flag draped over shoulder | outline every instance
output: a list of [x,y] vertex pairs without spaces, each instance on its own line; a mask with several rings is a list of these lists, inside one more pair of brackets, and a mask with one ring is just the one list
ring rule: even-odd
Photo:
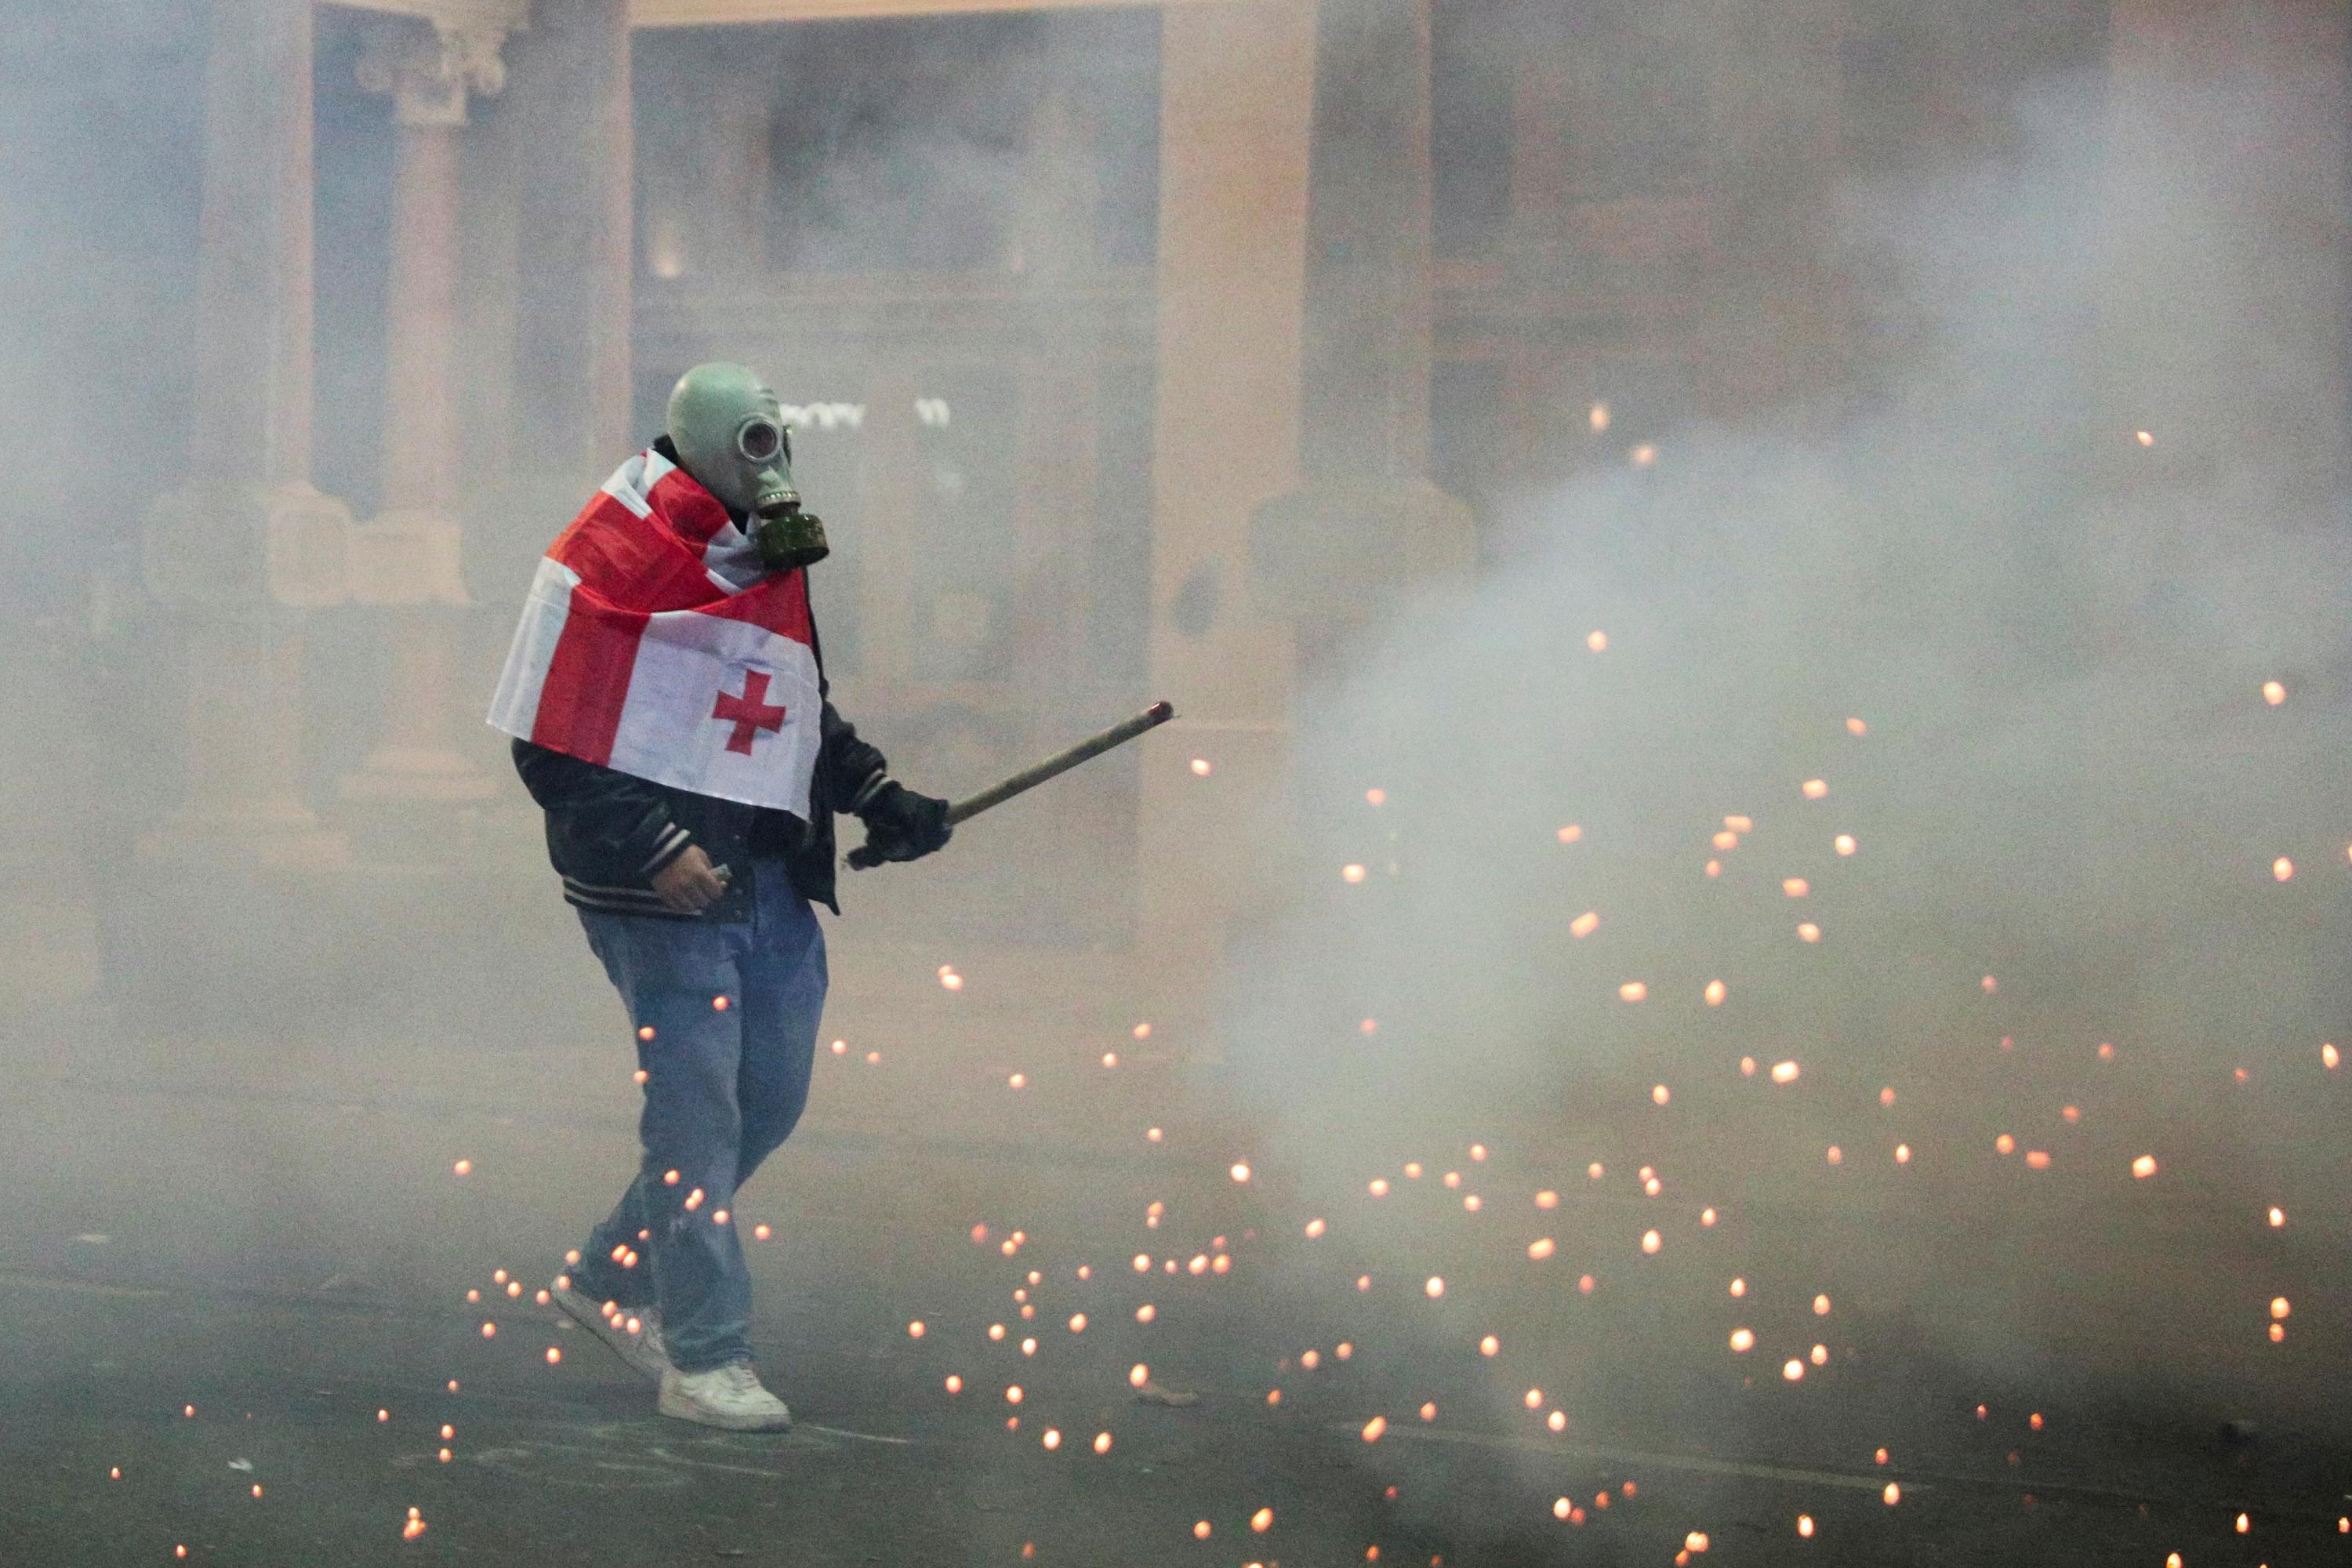
[[808,816],[811,780],[820,745],[822,705],[804,572],[765,573],[753,546],[717,499],[660,453],[647,449],[625,462],[550,548],[539,565],[488,720],[494,728],[557,752],[686,791]]

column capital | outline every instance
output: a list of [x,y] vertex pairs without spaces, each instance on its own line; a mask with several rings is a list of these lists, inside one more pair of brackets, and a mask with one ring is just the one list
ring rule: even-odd
[[371,29],[354,74],[362,89],[392,95],[396,122],[404,126],[456,127],[466,124],[468,94],[495,95],[504,85],[506,72],[500,51],[508,29],[490,22],[421,22],[405,18],[385,20]]

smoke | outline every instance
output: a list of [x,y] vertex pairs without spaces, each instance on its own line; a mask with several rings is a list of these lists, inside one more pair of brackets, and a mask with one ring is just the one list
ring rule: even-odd
[[[1506,144],[1520,62],[1514,7],[1440,6],[1434,121],[1443,345],[1530,344],[1554,376],[1534,417],[1544,434],[1501,474],[1469,400],[1502,360],[1457,360],[1434,378],[1437,475],[1478,504],[1481,552],[1471,582],[1430,583],[1413,560],[1362,629],[1309,651],[1290,747],[1297,789],[1211,831],[1246,836],[1269,879],[1229,939],[1221,1059],[1147,1105],[1123,996],[1076,995],[1067,953],[1128,943],[1136,758],[1122,754],[961,834],[947,858],[850,883],[845,1033],[872,1027],[820,1092],[814,1137],[921,1190],[839,1228],[845,1276],[878,1235],[962,1234],[978,1191],[1050,1229],[1067,1191],[1115,1257],[1284,1215],[1331,1220],[1324,1255],[1280,1253],[1216,1380],[1357,1333],[1399,1436],[1482,1333],[1507,1348],[1479,1397],[1512,1422],[1528,1384],[1573,1411],[1579,1436],[1706,1419],[1709,1443],[1831,1442],[1717,1377],[1727,1276],[1758,1282],[1750,1321],[1776,1354],[1926,1370],[1940,1387],[2228,1414],[2242,1402],[2329,1424],[2312,1362],[2260,1358],[2273,1295],[2315,1298],[2339,1241],[2348,611],[2340,58],[2302,72],[2226,66],[2206,46],[2111,69],[2084,6],[2030,8],[2074,43],[1855,8],[1856,37],[1743,59],[1768,7],[1577,7],[1615,94],[1564,155],[1601,240],[1655,219],[1647,258],[1523,247]],[[282,1229],[287,1278],[389,1275],[436,1301],[453,1241],[497,1232],[511,1261],[586,1215],[568,1182],[605,1152],[625,1166],[628,1084],[580,1069],[552,1119],[533,1079],[618,1016],[547,871],[504,751],[457,697],[457,742],[503,793],[421,821],[339,801],[382,731],[385,622],[341,608],[310,616],[306,756],[280,759],[334,826],[357,826],[354,862],[279,904],[169,891],[138,842],[182,798],[177,738],[185,727],[169,613],[141,602],[138,510],[185,473],[205,11],[166,1],[44,8],[0,61],[0,412],[27,457],[4,500],[11,671],[0,699],[1,980],[13,1002],[149,993],[173,1039],[226,1017],[233,1037],[137,1065],[184,1107],[194,1081],[290,1084],[341,1117],[395,1105],[381,1146],[176,1125],[185,1170],[116,1129],[37,1173],[112,1231],[174,1179],[213,1192],[184,1254],[234,1279],[241,1237]],[[740,357],[772,374],[798,433],[802,486],[839,549],[816,610],[841,708],[927,793],[962,794],[1127,710],[1149,692],[1159,16],[1140,10],[639,33],[635,442],[687,364]],[[581,299],[518,265],[532,128],[509,97],[478,102],[467,137],[460,347],[477,602],[458,686],[486,695],[523,578],[593,480],[533,447],[549,413],[517,343]],[[320,14],[318,478],[366,515],[377,498],[393,126],[350,77],[375,17]],[[548,1156],[539,1187],[471,1187],[461,1231],[437,1121],[458,1101],[514,1110]],[[1247,1154],[1255,1182],[1135,1236],[1133,1114],[1196,1174]],[[1479,314],[1514,289],[1663,313],[1585,329]],[[969,961],[965,1011],[884,1016],[939,957]],[[94,1034],[74,1014],[19,1058],[74,1065]],[[994,990],[964,946],[1048,951]],[[992,1052],[1037,1075],[1013,1112]],[[1086,1037],[1057,1082],[1040,1047]]]
[[[2216,1322],[2259,1336],[2261,1296],[2316,1265],[2310,1253],[2255,1250],[2265,1205],[2341,1191],[2312,1094],[2347,998],[2334,955],[2347,832],[2339,796],[2352,551],[2343,528],[2340,232],[2263,226],[2230,163],[2255,132],[2342,140],[2311,117],[2312,84],[2225,71],[2194,83],[2039,78],[1969,144],[1847,181],[1801,245],[1856,284],[1854,374],[1795,403],[1626,437],[1597,408],[1557,465],[1579,477],[1522,496],[1496,521],[1476,582],[1412,589],[1348,641],[1299,705],[1300,803],[1265,831],[1305,846],[1300,885],[1238,953],[1230,1079],[1311,1210],[1355,1216],[1359,1258],[1379,1279],[1419,1278],[1466,1247],[1363,1196],[1407,1158],[1454,1164],[1481,1139],[1504,1168],[1469,1172],[1521,1240],[1549,1229],[1622,1275],[1644,1223],[1739,1271],[1811,1280],[1864,1308],[1864,1342],[2006,1391],[2106,1374],[2103,1397],[2135,1411],[2223,1412],[2264,1400],[2326,1420],[2287,1374],[2181,1354]],[[1511,1246],[1476,1244],[1496,1324],[1536,1334],[1565,1286],[1513,1284]],[[1592,1377],[1579,1421],[1631,1422],[1664,1397],[1628,1371]],[[1635,1219],[1609,1194],[1653,1161],[1677,1198]],[[1700,1202],[1721,1203],[1735,1233],[1717,1242],[1690,1222]],[[1534,1215],[1524,1192],[1562,1189],[1579,1217]],[[2160,1151],[2164,1197],[2127,1173],[2137,1154]],[[2149,140],[2136,92],[2161,102],[2170,133]],[[2042,1187],[2017,1182],[2026,1152],[2053,1159]],[[2129,1328],[2086,1344],[2086,1319]],[[1757,1068],[1800,1063],[1787,1089]]]

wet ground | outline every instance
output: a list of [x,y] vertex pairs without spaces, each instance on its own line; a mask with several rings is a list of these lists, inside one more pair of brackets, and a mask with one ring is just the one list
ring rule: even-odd
[[[1643,1124],[1642,1074],[1597,1083],[1578,1107],[1496,1103],[1484,1125],[1332,1159],[1281,1145],[1214,1056],[1173,1026],[1137,1039],[1141,978],[1115,957],[968,950],[950,994],[928,952],[835,928],[835,1000],[809,1121],[748,1193],[763,1370],[799,1417],[786,1436],[725,1436],[657,1418],[648,1387],[531,1296],[631,1163],[634,1090],[616,1011],[553,923],[543,966],[564,982],[467,1029],[382,1016],[230,1033],[129,1035],[101,1008],[59,1012],[10,1040],[0,1137],[19,1185],[0,1216],[0,1299],[15,1352],[0,1361],[0,1562],[70,1568],[142,1563],[644,1563],[1125,1564],[1709,1563],[2278,1564],[2346,1560],[2344,1216],[2304,1209],[2282,1254],[2219,1199],[2178,1198],[2141,1226],[2087,1225],[2082,1189],[2039,1188],[2014,1160],[1910,1183],[1874,1132],[1831,1167],[1808,1120],[1758,1080],[1678,1091],[1676,1120]],[[1946,1108],[1906,1102],[1924,1164],[1943,1159]],[[2282,1343],[2263,1332],[2282,1279],[2295,1298]]]

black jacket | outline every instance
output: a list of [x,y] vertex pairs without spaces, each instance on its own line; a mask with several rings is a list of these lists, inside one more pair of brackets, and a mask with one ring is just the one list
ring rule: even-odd
[[[753,858],[781,858],[795,890],[837,912],[834,816],[887,780],[884,757],[826,702],[822,710],[822,745],[811,788],[811,819],[662,785],[517,739],[510,746],[519,773],[545,815],[548,850],[568,901],[582,908],[680,919],[746,919],[753,894]],[[679,916],[665,908],[651,889],[652,878],[691,846],[699,845],[713,862],[730,868],[730,890],[698,916]]]
[[[888,784],[887,762],[827,701],[822,705],[820,751],[811,786],[809,821],[781,810],[749,805],[666,786],[516,739],[510,748],[521,780],[545,813],[548,850],[568,901],[582,908],[677,919],[746,919],[754,893],[753,859],[781,858],[796,891],[836,912],[834,815],[861,808]],[[677,915],[665,908],[651,889],[651,879],[691,846],[699,845],[713,863],[730,868],[730,890],[698,916]],[[820,645],[816,649],[820,692],[826,691]]]

